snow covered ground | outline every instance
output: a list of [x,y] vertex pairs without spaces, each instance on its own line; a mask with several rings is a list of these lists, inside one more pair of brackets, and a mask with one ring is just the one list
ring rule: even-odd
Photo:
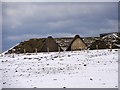
[[90,52],[84,51],[79,51],[55,53],[55,52],[48,53],[44,53],[32,54],[22,55],[24,54],[15,54],[13,58],[13,56],[8,54],[3,56],[4,57],[0,57],[0,61],[2,62],[3,71],[3,75],[2,80],[3,78],[3,82],[2,84],[3,88],[117,88],[118,86],[118,50],[115,49],[111,52],[107,50],[97,50],[99,51],[93,50],[88,51]]
[[[0,90],[2,89],[2,62],[0,60]],[[2,60],[1,56],[0,59],[1,60]]]

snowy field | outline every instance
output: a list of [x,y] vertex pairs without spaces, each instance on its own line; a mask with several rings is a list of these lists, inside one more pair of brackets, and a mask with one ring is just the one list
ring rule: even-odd
[[27,55],[19,54],[15,54],[15,56],[13,58],[12,55],[7,54],[2,57],[0,57],[2,63],[3,71],[3,82],[2,84],[3,88],[117,88],[118,86],[118,50],[113,49],[112,52],[111,52],[107,50],[98,50],[100,51],[92,50],[88,51],[90,52],[84,51],[79,51],[55,53],[56,52],[48,53],[38,53],[37,55],[35,54],[25,54]]
[[[2,89],[2,62],[0,60],[0,90]],[[2,60],[1,56],[0,59],[1,60]]]

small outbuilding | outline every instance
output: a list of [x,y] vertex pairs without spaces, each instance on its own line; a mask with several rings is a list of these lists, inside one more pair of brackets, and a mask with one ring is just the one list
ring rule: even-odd
[[42,47],[40,51],[43,52],[54,52],[63,51],[61,48],[52,37],[53,36],[49,36],[44,42]]
[[73,39],[68,48],[67,47],[67,51],[71,51],[82,50],[87,49],[87,47],[83,40],[82,41],[82,37],[81,39],[79,35],[76,35]]

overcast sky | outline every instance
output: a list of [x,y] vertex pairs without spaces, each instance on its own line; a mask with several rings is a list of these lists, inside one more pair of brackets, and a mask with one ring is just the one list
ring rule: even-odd
[[40,2],[38,3],[31,2],[33,3],[25,2],[27,3],[19,2],[14,2],[12,3],[4,2],[2,6],[3,10],[2,16],[3,22],[2,21],[3,26],[2,31],[3,29],[3,51],[22,41],[27,40],[31,38],[37,38],[46,37],[50,35],[52,35],[54,37],[68,37],[66,36],[72,37],[76,34],[78,34],[82,37],[99,36],[100,33],[115,32],[119,31],[118,30],[118,3],[116,2],[109,3],[111,2],[103,3],[95,3],[91,2],[87,3],[78,2],[74,3],[71,2],[71,3],[45,3]]
[[0,2],[0,53],[2,50],[2,12],[1,14],[2,10],[2,4]]

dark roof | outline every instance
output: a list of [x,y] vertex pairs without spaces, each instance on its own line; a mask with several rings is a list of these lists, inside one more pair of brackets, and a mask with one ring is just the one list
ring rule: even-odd
[[62,51],[63,51],[61,48],[52,37],[53,36],[49,36],[45,41],[42,46],[42,47],[40,51],[43,52],[47,52],[49,48],[49,52],[57,52],[59,47],[61,52]]
[[96,49],[96,45],[98,45],[98,49],[105,49],[109,48],[109,46],[105,41],[97,40],[93,43],[92,44],[89,48],[92,49],[90,50]]
[[[22,42],[13,48],[14,49],[15,49],[14,53],[24,53],[24,48],[26,52],[27,53],[31,53],[35,52],[36,47],[39,53],[42,46],[43,42],[44,44],[45,38],[40,38],[38,39],[31,39],[27,41]],[[8,53],[12,53],[12,49],[11,48],[8,52]]]

